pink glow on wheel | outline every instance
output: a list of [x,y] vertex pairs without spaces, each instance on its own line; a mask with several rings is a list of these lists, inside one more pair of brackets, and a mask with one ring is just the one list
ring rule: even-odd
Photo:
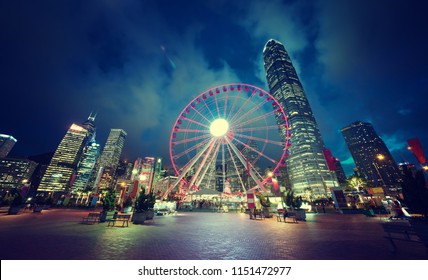
[[[269,92],[252,85],[235,83],[217,86],[207,90],[197,96],[184,107],[174,124],[170,138],[170,158],[173,168],[178,176],[181,174],[182,170],[190,170],[187,164],[192,164],[192,168],[196,168],[193,164],[202,160],[189,162],[202,148],[207,147],[212,135],[210,135],[210,123],[219,118],[225,118],[230,124],[230,130],[216,142],[228,147],[231,145],[243,147],[257,156],[250,164],[255,164],[259,161],[268,161],[273,164],[272,171],[277,175],[279,167],[285,166],[285,157],[289,156],[288,147],[292,144],[288,141],[291,136],[286,115],[279,102]],[[223,154],[229,156],[228,168],[238,168],[233,164],[231,155],[236,152],[230,149],[224,148]],[[285,131],[285,139],[278,136],[279,141],[270,136],[278,132],[278,127]],[[278,148],[278,152],[271,155],[266,147]],[[180,181],[195,184],[192,180],[187,181],[188,173]],[[211,149],[221,156],[221,148]],[[281,115],[280,123],[276,123],[278,119],[274,118]],[[257,144],[256,146],[248,145],[252,141]],[[241,90],[245,90],[248,94],[240,94]],[[212,153],[207,150],[202,155]],[[256,98],[256,94],[258,94],[262,98]],[[219,94],[223,92],[230,92],[227,94]],[[264,109],[259,111],[259,107]]]

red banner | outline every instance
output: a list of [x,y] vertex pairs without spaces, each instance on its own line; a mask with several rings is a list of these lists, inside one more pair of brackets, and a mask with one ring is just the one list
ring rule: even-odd
[[134,183],[132,191],[129,195],[132,199],[136,198],[139,193],[138,194],[139,188],[139,184],[138,180],[135,180]]
[[254,193],[247,193],[247,199],[248,209],[253,209],[255,208],[255,204]]
[[420,164],[425,164],[427,161],[423,151],[422,146],[418,138],[413,138],[415,139],[411,139],[407,140],[409,147],[409,148],[415,156]]
[[336,169],[336,167],[334,159],[331,152],[328,148],[323,148],[323,152],[326,162],[327,166],[330,171],[335,171]]

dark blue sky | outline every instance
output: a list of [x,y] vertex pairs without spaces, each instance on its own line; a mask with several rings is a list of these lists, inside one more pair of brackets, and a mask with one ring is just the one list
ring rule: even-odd
[[249,83],[267,89],[262,59],[262,50],[267,40],[273,38],[282,42],[293,59],[327,146],[342,160],[347,171],[351,170],[353,163],[339,130],[355,120],[371,121],[398,161],[414,159],[406,149],[406,139],[419,136],[426,151],[428,147],[426,112],[428,101],[428,19],[426,1],[332,1],[200,1],[194,0],[154,1],[2,1],[0,5],[0,87],[1,94],[0,133],[11,134],[19,140],[13,151],[13,155],[32,155],[55,150],[71,122],[83,122],[92,110],[97,112],[97,139],[103,146],[110,128],[124,128],[128,133],[124,154],[130,161],[139,156],[161,156],[168,159],[169,135],[176,116],[193,97],[212,86],[233,82]]

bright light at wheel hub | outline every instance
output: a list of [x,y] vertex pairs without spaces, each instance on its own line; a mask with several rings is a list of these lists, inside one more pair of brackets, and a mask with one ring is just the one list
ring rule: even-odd
[[218,137],[223,136],[228,132],[229,127],[229,123],[224,119],[217,119],[211,123],[210,128],[210,132],[214,137]]

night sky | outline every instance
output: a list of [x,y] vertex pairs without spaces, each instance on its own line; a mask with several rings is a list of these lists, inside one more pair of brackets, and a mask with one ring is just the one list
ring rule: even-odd
[[70,125],[83,122],[91,112],[97,112],[97,141],[104,146],[110,128],[123,128],[128,134],[123,157],[132,160],[139,156],[162,156],[169,163],[169,136],[176,117],[192,98],[210,87],[226,83],[239,82],[253,84],[268,90],[263,66],[262,51],[267,40],[273,37],[284,44],[296,67],[326,144],[342,162],[348,174],[354,165],[339,129],[357,120],[369,121],[386,143],[397,161],[415,160],[406,147],[406,139],[419,137],[428,152],[427,114],[428,94],[428,21],[426,1],[380,1],[366,0],[344,1],[237,1],[160,0],[154,1],[77,1],[17,1],[1,1],[0,8],[0,87],[1,94],[0,133],[13,135],[18,141],[12,152],[12,156],[27,156],[54,151]]

